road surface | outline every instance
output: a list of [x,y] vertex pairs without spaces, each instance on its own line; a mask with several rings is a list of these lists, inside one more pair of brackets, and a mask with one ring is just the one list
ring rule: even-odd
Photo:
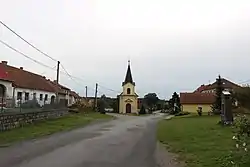
[[10,147],[0,148],[0,167],[158,167],[155,157],[156,139],[156,123],[162,116],[159,114],[154,115],[142,117],[128,116],[118,116],[118,119],[108,122],[104,122],[97,124],[93,124],[89,126],[71,131],[52,135],[51,136],[31,141],[20,143]]

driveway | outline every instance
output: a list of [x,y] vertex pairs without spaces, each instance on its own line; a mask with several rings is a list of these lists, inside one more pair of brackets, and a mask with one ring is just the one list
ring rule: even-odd
[[0,148],[0,166],[3,167],[156,167],[155,153],[156,143],[156,122],[163,116],[159,114],[143,117],[129,116],[120,116],[115,120],[108,122],[104,122],[97,124],[93,124],[89,126],[71,131],[56,134],[36,140],[23,142],[10,147]]

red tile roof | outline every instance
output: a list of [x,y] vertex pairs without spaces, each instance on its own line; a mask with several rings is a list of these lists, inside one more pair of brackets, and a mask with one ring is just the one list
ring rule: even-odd
[[76,93],[77,92],[72,91],[68,88],[60,84],[58,84],[54,81],[51,81],[42,76],[25,70],[11,66],[7,65],[7,63],[6,61],[2,61],[1,63],[0,61],[0,80],[3,80],[12,82],[13,86],[21,88],[31,89],[40,90],[51,92],[58,92],[61,94],[66,94],[65,90],[70,92],[73,96],[78,97],[80,96]]
[[[224,78],[222,78],[222,82],[224,83],[223,86],[223,88],[230,89],[240,88],[241,86],[234,83]],[[202,85],[193,92],[198,92],[202,93],[200,92],[207,90],[212,90],[216,88],[216,80],[215,82],[211,84],[205,85],[204,84]]]
[[8,78],[7,73],[3,67],[2,65],[1,67],[2,62],[0,65],[0,78],[1,80],[12,81]]
[[61,94],[66,94],[65,90],[68,91],[70,91],[70,89],[60,84],[58,84],[54,81],[47,80],[48,83],[49,81],[50,86],[52,86],[55,91]]
[[21,88],[34,89],[46,91],[51,92],[55,92],[55,90],[53,86],[50,85],[48,81],[44,77],[34,73],[8,65],[4,63],[0,63],[0,80],[6,80],[11,81],[14,85],[15,86]]
[[183,104],[210,104],[214,103],[215,99],[215,95],[211,93],[180,93],[180,103]]
[[[224,78],[222,78],[223,88],[232,89],[239,88],[242,87]],[[216,87],[216,82],[212,83],[214,84],[208,85],[207,86],[205,90],[209,90],[217,88]]]
[[207,90],[207,87],[209,87],[209,85],[203,85],[205,84],[202,85],[194,91],[195,93],[199,92],[200,93],[205,90]]
[[76,98],[81,98],[76,92],[72,91],[70,91],[70,95]]

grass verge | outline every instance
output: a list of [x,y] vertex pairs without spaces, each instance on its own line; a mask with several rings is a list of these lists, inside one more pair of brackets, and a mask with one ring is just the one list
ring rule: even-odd
[[166,145],[170,151],[179,154],[179,160],[184,161],[188,167],[224,167],[223,164],[226,164],[227,158],[229,156],[233,146],[233,142],[232,138],[233,134],[231,127],[224,127],[217,124],[220,119],[218,116],[204,116],[200,117],[196,116],[187,116],[183,117],[178,117],[171,120],[164,120],[159,123],[157,136],[160,142]]
[[94,121],[99,120],[111,119],[112,117],[108,115],[96,113],[92,112],[94,113],[89,113],[85,114],[81,113],[74,114],[70,114],[66,116],[57,119],[49,120],[44,121],[29,125],[25,126],[21,128],[13,129],[9,131],[1,132],[0,135],[0,147],[3,146],[1,147],[7,146],[14,142],[30,139],[32,139],[43,136],[52,134],[57,132],[70,130],[78,127],[82,127]]

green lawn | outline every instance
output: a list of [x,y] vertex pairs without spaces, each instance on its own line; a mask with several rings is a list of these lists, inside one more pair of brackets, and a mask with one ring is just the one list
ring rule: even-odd
[[232,138],[233,134],[231,127],[223,127],[217,124],[221,118],[218,116],[204,116],[200,117],[196,116],[185,117],[177,117],[170,120],[164,120],[159,123],[158,130],[158,138],[162,143],[166,144],[167,149],[178,154],[179,156],[179,160],[185,161],[188,167],[226,167],[227,160],[227,156],[229,156],[231,151],[233,147],[233,142]]
[[96,113],[92,112],[92,113],[85,114],[81,113],[76,114],[72,114],[56,119],[43,121],[32,125],[28,125],[24,127],[10,130],[11,131],[0,132],[0,147],[7,146],[11,143],[23,140],[36,138],[39,137],[51,134],[56,132],[70,130],[78,127],[82,127],[93,121],[98,120],[107,119],[111,119],[112,117],[108,115]]

